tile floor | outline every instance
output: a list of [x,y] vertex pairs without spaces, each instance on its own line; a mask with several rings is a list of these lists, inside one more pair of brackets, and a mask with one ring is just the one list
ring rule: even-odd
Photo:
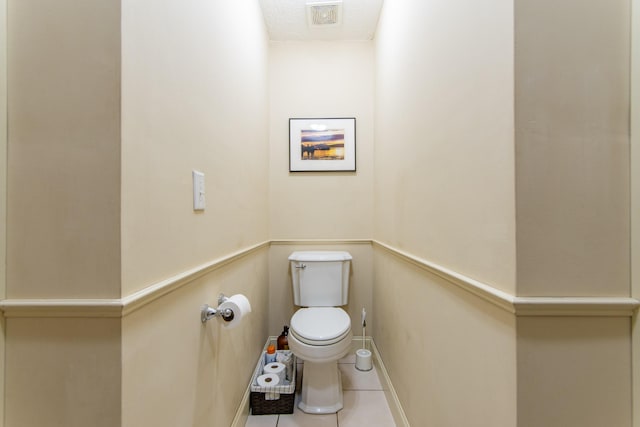
[[[293,414],[267,415],[261,415],[249,416],[245,427],[360,427],[364,426],[373,427],[396,427],[393,419],[380,381],[375,366],[371,371],[365,372],[360,371],[355,368],[355,352],[338,361],[342,377],[344,400],[344,408],[336,414],[318,415],[312,415],[304,413],[297,408],[297,403],[299,399],[299,387],[297,387],[296,401]],[[298,364],[298,373],[302,373],[302,365]]]

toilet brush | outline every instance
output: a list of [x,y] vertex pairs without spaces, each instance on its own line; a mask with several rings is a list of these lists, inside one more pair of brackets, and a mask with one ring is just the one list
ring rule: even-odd
[[366,349],[366,337],[365,333],[366,329],[366,312],[363,306],[362,313],[362,325],[363,329],[362,336],[362,349],[356,351],[356,362],[355,366],[357,370],[364,371],[368,371],[372,369],[371,352]]
[[362,309],[362,326],[363,330],[362,337],[362,348],[365,349],[366,349],[365,333],[366,327],[366,312],[364,306]]

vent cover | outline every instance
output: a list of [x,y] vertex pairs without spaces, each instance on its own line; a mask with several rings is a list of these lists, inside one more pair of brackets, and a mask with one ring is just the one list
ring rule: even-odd
[[324,26],[333,26],[341,24],[342,16],[342,1],[332,1],[330,2],[321,2],[307,3],[307,14],[309,26],[313,27]]

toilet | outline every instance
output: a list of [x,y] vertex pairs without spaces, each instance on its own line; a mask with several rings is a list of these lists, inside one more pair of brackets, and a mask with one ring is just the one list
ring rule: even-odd
[[300,307],[291,318],[288,341],[289,347],[295,355],[304,361],[302,380],[301,397],[298,407],[304,412],[312,414],[321,414],[334,413],[343,408],[343,397],[341,379],[337,361],[348,353],[351,347],[352,336],[350,316],[340,307],[348,303],[349,272],[352,256],[346,251],[297,251],[288,256],[290,261],[295,305]]

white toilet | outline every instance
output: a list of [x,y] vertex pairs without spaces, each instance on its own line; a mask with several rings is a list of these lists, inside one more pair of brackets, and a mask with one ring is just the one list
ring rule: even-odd
[[301,251],[292,253],[289,257],[291,268],[295,305],[302,307],[291,317],[288,341],[290,349],[298,357],[304,360],[304,367],[302,379],[301,399],[298,406],[304,412],[314,414],[334,413],[343,408],[343,397],[341,380],[337,361],[348,353],[351,346],[352,336],[350,316],[340,306],[347,305],[351,255],[347,252],[333,251]]

